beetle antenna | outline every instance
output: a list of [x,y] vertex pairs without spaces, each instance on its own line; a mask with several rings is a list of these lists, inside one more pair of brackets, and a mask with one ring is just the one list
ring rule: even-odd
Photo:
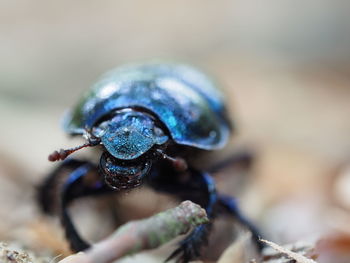
[[158,149],[157,148],[157,153],[164,159],[170,162],[174,167],[177,171],[186,171],[188,169],[188,165],[186,161],[183,158],[179,157],[175,157],[175,158],[168,155],[163,152],[162,150]]
[[84,144],[73,148],[67,149],[60,149],[58,152],[57,150],[52,153],[48,156],[48,160],[52,162],[66,159],[69,155],[83,148],[96,146],[97,145],[99,144],[99,141],[90,141]]

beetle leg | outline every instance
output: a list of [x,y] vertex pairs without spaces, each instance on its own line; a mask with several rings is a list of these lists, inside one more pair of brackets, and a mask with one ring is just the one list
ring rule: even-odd
[[236,199],[228,195],[218,194],[218,198],[217,202],[220,207],[223,208],[223,212],[224,212],[234,217],[238,222],[244,226],[251,232],[253,240],[256,242],[257,246],[260,250],[264,247],[264,244],[260,241],[261,237],[260,233],[254,224],[247,219],[241,212],[237,204]]
[[37,197],[38,203],[42,211],[47,214],[51,215],[57,212],[58,200],[59,199],[57,195],[59,186],[63,185],[62,184],[62,179],[64,175],[73,171],[86,162],[74,159],[67,159],[60,164],[56,169],[52,171],[38,187],[37,192]]
[[[208,234],[210,233],[211,223],[205,225],[201,225],[195,228],[185,239],[180,242],[179,248],[174,251],[167,259],[177,258],[177,262],[187,262],[196,258],[200,257],[200,249],[202,245],[207,243]],[[201,186],[201,193],[204,195],[199,199],[203,200],[195,200],[196,198],[192,197],[193,200],[198,202],[201,206],[205,208],[208,218],[211,219],[213,218],[213,209],[217,199],[214,180],[212,178],[209,174],[196,171],[195,174],[196,180]],[[191,200],[191,195],[182,199],[187,199]]]
[[[64,226],[66,236],[69,241],[73,251],[81,251],[86,249],[90,246],[86,241],[81,238],[72,221],[68,211],[68,206],[71,201],[80,197],[86,196],[97,195],[107,193],[113,190],[105,185],[103,181],[99,180],[97,167],[91,163],[69,159],[60,166],[51,174],[46,182],[39,188],[39,198],[42,202],[42,207],[44,211],[50,213],[49,204],[51,202],[56,198],[48,198],[48,200],[43,200],[45,196],[49,197],[48,193],[49,189],[45,189],[45,186],[53,186],[57,183],[58,179],[67,168],[70,172],[64,183],[59,186],[56,204],[59,205],[58,210],[63,228]],[[87,177],[93,175],[93,180],[86,180]]]
[[[208,216],[211,219],[213,215],[213,209],[217,199],[214,181],[208,174],[190,168],[187,170],[188,176],[183,176],[180,174],[172,173],[170,172],[165,174],[168,176],[157,176],[150,181],[151,186],[156,190],[168,193],[175,195],[183,200],[190,200],[200,205],[205,209]],[[200,248],[207,240],[207,236],[210,230],[210,224],[206,224],[197,227],[183,240],[180,243],[178,248],[168,257],[166,261],[174,259],[178,262],[188,262],[200,256]]]
[[208,171],[213,174],[214,173],[218,172],[228,167],[233,166],[237,166],[245,168],[250,168],[254,159],[254,153],[247,151],[240,151],[242,152],[237,152],[230,155],[225,159],[216,163],[209,168]]

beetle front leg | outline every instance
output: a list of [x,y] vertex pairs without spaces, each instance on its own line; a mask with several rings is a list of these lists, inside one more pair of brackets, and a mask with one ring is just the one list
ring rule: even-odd
[[[205,210],[209,219],[213,218],[213,209],[217,199],[214,181],[208,174],[190,168],[187,175],[172,173],[171,175],[171,171],[162,171],[162,173],[150,179],[150,183],[153,188],[158,191],[169,193],[178,197],[183,200],[190,200],[202,206]],[[176,258],[176,262],[188,262],[199,257],[201,246],[207,241],[207,237],[210,230],[210,224],[207,224],[196,227],[185,239],[180,242],[179,247],[170,255],[166,261]]]
[[87,162],[79,160],[73,159],[68,159],[64,161],[50,173],[38,187],[37,190],[37,198],[38,204],[43,212],[50,215],[54,214],[58,212],[57,210],[59,205],[59,201],[60,197],[58,193],[61,192],[62,182],[67,176],[70,173]]
[[218,195],[218,204],[222,209],[223,207],[223,212],[224,212],[230,215],[234,218],[241,224],[244,226],[251,232],[253,240],[254,240],[260,250],[264,247],[264,245],[260,240],[261,236],[260,233],[254,224],[243,215],[240,210],[235,199],[235,198],[232,197],[227,195],[219,194]]
[[94,173],[95,176],[98,175],[97,168],[88,164],[84,164],[72,172],[67,179],[63,187],[61,194],[61,222],[65,229],[66,236],[70,243],[71,249],[77,252],[80,251],[85,250],[90,247],[89,243],[82,239],[74,226],[68,211],[68,204],[75,199],[86,196],[99,195],[107,193],[111,193],[114,191],[109,187],[103,181],[98,178],[92,182],[86,183],[84,179],[90,173]]
[[[167,260],[169,260],[173,258],[177,258],[177,262],[187,262],[199,257],[200,255],[200,249],[203,244],[207,243],[209,231],[210,233],[211,223],[205,225],[201,225],[195,228],[185,239],[180,242],[179,247],[169,256]],[[213,218],[213,212],[214,206],[217,200],[217,197],[215,188],[215,184],[211,176],[206,173],[195,171],[194,177],[196,177],[196,182],[199,183],[201,189],[200,192],[194,193],[194,195],[199,194],[203,196],[192,197],[191,195],[186,197],[186,195],[181,198],[184,200],[192,200],[197,203],[201,205],[206,211],[208,218],[211,219]]]
[[64,172],[69,173],[64,182],[57,189],[58,194],[56,199],[58,204],[58,212],[67,238],[70,243],[71,249],[76,252],[84,250],[90,246],[86,241],[81,238],[72,221],[68,209],[68,205],[75,199],[86,196],[97,195],[107,193],[111,193],[112,191],[100,178],[97,167],[91,163],[69,159],[68,159],[52,173],[40,188],[39,197],[42,202],[42,207],[44,211],[48,212],[48,203],[53,201],[55,198],[49,198],[49,202],[46,200],[44,203],[45,196],[49,197],[48,191],[45,187],[56,185],[58,182],[58,177],[64,176]]

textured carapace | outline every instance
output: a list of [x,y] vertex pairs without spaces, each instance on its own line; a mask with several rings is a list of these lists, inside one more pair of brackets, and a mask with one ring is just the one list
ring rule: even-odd
[[119,109],[134,108],[149,112],[159,119],[169,131],[172,138],[176,143],[209,150],[220,148],[225,145],[229,137],[231,125],[227,117],[226,111],[221,94],[210,80],[201,72],[187,65],[155,62],[127,65],[116,69],[104,75],[92,88],[66,117],[64,125],[65,130],[71,134],[84,134],[86,129],[91,129],[106,116]]

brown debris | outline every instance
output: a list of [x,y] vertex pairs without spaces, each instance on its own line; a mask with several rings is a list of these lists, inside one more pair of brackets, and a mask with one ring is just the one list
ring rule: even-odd
[[7,244],[3,243],[0,243],[0,262],[3,263],[49,263],[50,261],[49,259],[45,258],[40,258],[36,257],[28,252],[21,249],[17,249],[10,248]]

